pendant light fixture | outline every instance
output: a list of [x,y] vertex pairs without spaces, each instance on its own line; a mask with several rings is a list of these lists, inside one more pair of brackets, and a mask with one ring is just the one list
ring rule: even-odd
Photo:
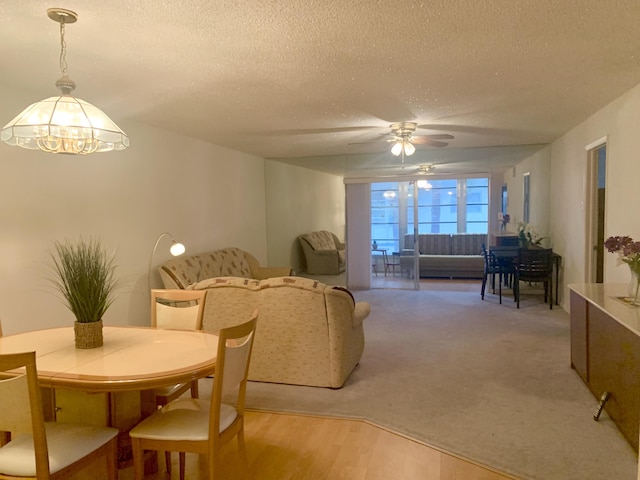
[[126,149],[129,145],[129,140],[126,134],[101,110],[89,103],[71,95],[76,86],[67,74],[65,32],[65,25],[75,23],[78,17],[74,11],[58,8],[47,9],[48,18],[60,24],[61,51],[60,56],[60,68],[62,76],[55,82],[62,95],[48,98],[29,106],[0,130],[0,139],[10,145],[52,153],[83,154]]

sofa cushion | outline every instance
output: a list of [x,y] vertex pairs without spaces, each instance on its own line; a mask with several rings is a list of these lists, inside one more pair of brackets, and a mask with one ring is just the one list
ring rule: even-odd
[[451,255],[451,234],[419,234],[419,250],[420,254],[437,255]]
[[240,277],[251,278],[251,271],[243,251],[237,248],[226,248],[201,255],[202,268],[199,276],[199,280],[203,280],[213,277]]
[[202,289],[211,288],[235,287],[253,290],[258,290],[260,287],[260,281],[255,279],[240,277],[215,277],[202,280],[189,286],[188,289],[198,290]]
[[487,244],[487,234],[469,233],[460,233],[452,235],[452,249],[451,254],[456,255],[482,255],[482,244]]

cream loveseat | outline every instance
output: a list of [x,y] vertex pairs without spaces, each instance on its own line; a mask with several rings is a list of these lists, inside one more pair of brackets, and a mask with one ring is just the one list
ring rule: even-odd
[[338,388],[342,386],[360,360],[364,347],[363,320],[371,313],[368,302],[355,302],[351,293],[344,288],[328,286],[315,280],[299,277],[283,277],[258,280],[234,277],[224,277],[202,281],[189,288],[207,290],[203,326],[204,331],[217,332],[222,328],[240,323],[249,317],[254,309],[258,308],[258,321],[250,368],[249,379],[255,381]]
[[274,277],[286,276],[291,274],[291,267],[261,267],[257,259],[247,252],[235,247],[229,247],[223,249],[202,253],[196,255],[177,257],[166,262],[159,267],[160,276],[166,289],[185,289],[191,285],[210,278],[228,276],[250,278],[259,280]]
[[340,241],[336,235],[328,231],[317,231],[299,236],[299,241],[303,251],[306,262],[306,272],[310,274],[322,274],[335,275],[345,271],[345,247],[344,243]]

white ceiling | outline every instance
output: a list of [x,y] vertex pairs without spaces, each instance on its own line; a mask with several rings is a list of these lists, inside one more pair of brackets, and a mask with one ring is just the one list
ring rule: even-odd
[[449,133],[456,137],[445,148],[421,147],[406,163],[443,162],[442,171],[486,171],[511,165],[559,136],[640,82],[640,2],[636,0],[436,0],[424,1],[338,0],[178,0],[67,0],[53,3],[39,0],[0,0],[0,51],[3,67],[0,82],[5,88],[29,92],[35,101],[55,94],[60,47],[58,26],[45,15],[48,7],[62,7],[78,12],[79,22],[66,27],[68,75],[78,84],[75,95],[102,108],[117,123],[142,122],[262,157],[280,159],[330,172],[358,176],[389,172],[381,167],[398,164],[399,159],[388,154],[389,143],[359,143],[385,139],[392,122],[413,121],[421,125],[416,134]]

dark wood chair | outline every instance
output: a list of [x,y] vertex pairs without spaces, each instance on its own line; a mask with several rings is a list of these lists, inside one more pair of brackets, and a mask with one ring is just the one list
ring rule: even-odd
[[[495,256],[489,254],[484,243],[483,242],[481,246],[484,259],[484,268],[481,289],[481,299],[485,300],[484,299],[486,287],[487,282],[490,277],[491,283],[491,287],[494,294],[495,292],[495,276],[500,273],[499,265]],[[500,301],[501,299],[501,286],[499,286],[500,292]]]
[[487,283],[490,278],[492,291],[495,295],[496,275],[498,276],[498,285],[499,303],[502,304],[502,288],[503,284],[509,286],[511,285],[514,272],[513,258],[500,259],[494,254],[486,249],[486,245],[482,243],[481,247],[484,258],[484,269],[481,290],[481,298],[484,299]]
[[533,249],[521,249],[516,259],[515,264],[514,290],[517,308],[520,306],[520,282],[525,281],[532,283],[542,283],[544,287],[544,301],[549,303],[550,310],[553,308],[553,253],[552,249],[537,248]]

